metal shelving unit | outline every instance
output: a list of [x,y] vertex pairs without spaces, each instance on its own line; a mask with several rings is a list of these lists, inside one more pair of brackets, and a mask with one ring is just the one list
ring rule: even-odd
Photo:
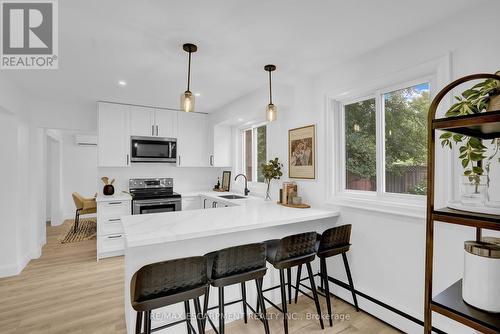
[[486,334],[500,334],[500,314],[495,314],[483,311],[468,305],[462,300],[462,280],[458,281],[437,295],[433,298],[432,284],[433,280],[433,261],[434,227],[436,222],[462,225],[476,228],[476,239],[481,240],[481,229],[487,229],[500,231],[500,216],[462,211],[448,208],[434,209],[435,153],[436,130],[448,131],[484,139],[500,138],[500,111],[485,112],[478,114],[439,119],[435,118],[438,105],[446,94],[458,85],[472,80],[492,78],[500,80],[500,76],[493,74],[475,74],[458,79],[451,83],[438,93],[431,104],[428,117],[429,124],[428,135],[428,184],[427,207],[426,240],[425,285],[424,312],[424,334],[432,334],[432,312],[436,312]]

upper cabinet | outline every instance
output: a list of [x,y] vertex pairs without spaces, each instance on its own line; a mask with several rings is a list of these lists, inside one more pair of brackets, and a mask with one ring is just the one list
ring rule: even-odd
[[98,167],[128,167],[130,164],[130,156],[129,121],[129,106],[109,103],[98,103]]
[[174,138],[178,138],[178,112],[174,111],[155,109],[154,116],[156,131],[156,135],[161,137]]
[[137,136],[177,138],[177,166],[182,167],[231,167],[231,156],[232,138],[230,126],[221,125],[209,126],[208,114],[179,112],[160,109],[99,102],[98,107],[98,167],[130,167],[130,136]]
[[199,113],[192,113],[178,112],[178,138],[177,142],[178,146],[178,166],[183,167],[206,167],[210,166],[209,148],[207,138],[208,138],[207,115]]
[[209,134],[209,138],[210,166],[215,167],[231,167],[232,165],[231,157],[232,157],[231,151],[232,147],[232,128],[227,125],[215,125],[210,128]]
[[132,106],[130,109],[130,136],[153,136],[173,138],[177,138],[177,112],[166,110]]

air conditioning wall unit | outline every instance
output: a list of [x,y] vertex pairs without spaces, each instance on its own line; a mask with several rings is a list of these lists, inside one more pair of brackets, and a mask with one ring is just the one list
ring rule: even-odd
[[75,144],[79,146],[97,146],[97,136],[93,135],[90,135],[78,134],[74,136],[75,140]]

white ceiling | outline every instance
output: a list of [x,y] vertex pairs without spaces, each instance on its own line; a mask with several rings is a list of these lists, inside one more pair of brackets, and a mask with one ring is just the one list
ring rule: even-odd
[[[99,100],[108,100],[178,108],[180,93],[186,89],[187,54],[182,49],[183,42],[194,42],[200,49],[193,55],[192,78],[192,91],[202,93],[197,100],[197,111],[213,111],[218,107],[266,84],[268,78],[262,67],[268,63],[276,63],[278,69],[274,77],[276,82],[284,82],[297,76],[314,74],[337,63],[362,54],[473,6],[478,6],[478,1],[460,0],[268,0],[201,0],[197,1],[177,0],[136,1],[126,0],[60,0],[59,5],[59,70],[48,71],[1,71],[1,75],[13,80],[30,93],[42,98],[63,100],[67,102],[82,103]],[[125,88],[117,85],[118,80],[124,80],[128,83]]]

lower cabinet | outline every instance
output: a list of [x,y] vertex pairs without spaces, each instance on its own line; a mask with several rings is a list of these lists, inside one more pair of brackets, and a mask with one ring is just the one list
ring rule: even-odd
[[182,211],[191,210],[201,209],[201,196],[194,196],[184,197],[183,195],[182,200]]
[[97,206],[97,260],[108,257],[123,255],[124,253],[125,243],[121,218],[123,216],[131,215],[131,200],[117,200],[112,198],[98,199]]

